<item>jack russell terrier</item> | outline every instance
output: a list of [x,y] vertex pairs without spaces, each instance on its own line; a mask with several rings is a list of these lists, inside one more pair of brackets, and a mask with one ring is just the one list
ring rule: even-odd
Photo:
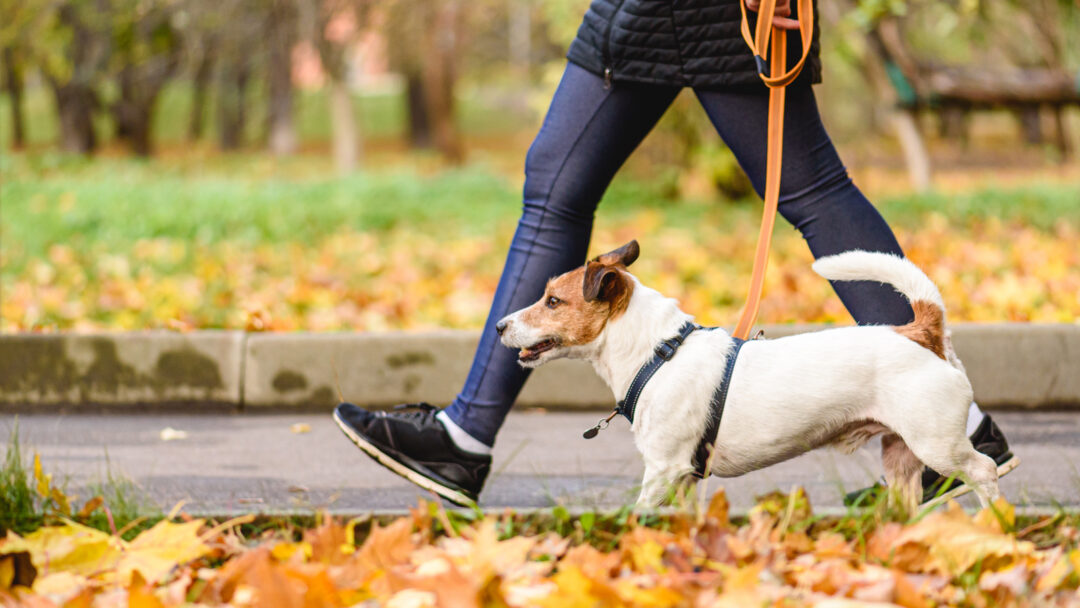
[[[720,328],[700,329],[675,301],[640,283],[626,268],[638,258],[639,247],[635,240],[549,281],[539,302],[500,319],[496,326],[504,345],[519,350],[519,365],[531,368],[562,357],[587,359],[617,397],[627,395],[616,411],[628,417],[646,467],[638,507],[658,506],[673,488],[709,474],[730,478],[780,462],[829,444],[850,453],[880,433],[886,482],[912,514],[922,498],[921,475],[924,464],[945,476],[959,476],[972,486],[984,506],[999,496],[994,460],[976,451],[964,432],[973,391],[946,331],[944,305],[938,289],[922,271],[904,257],[856,250],[820,259],[812,267],[827,280],[871,280],[892,284],[912,305],[915,320],[906,325],[844,327],[778,339],[741,342]],[[585,435],[593,437],[603,421]]]

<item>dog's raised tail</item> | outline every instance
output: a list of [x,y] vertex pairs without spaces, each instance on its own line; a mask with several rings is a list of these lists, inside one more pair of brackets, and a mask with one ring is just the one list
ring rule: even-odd
[[837,281],[873,281],[891,284],[896,290],[907,298],[914,311],[914,320],[907,325],[895,327],[897,332],[930,350],[942,359],[946,359],[945,307],[941,295],[936,286],[922,270],[905,258],[892,254],[854,250],[818,259],[813,265],[813,269],[826,279]]

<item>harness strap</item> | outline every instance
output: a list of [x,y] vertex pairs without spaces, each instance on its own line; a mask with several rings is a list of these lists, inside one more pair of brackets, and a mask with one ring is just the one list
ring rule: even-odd
[[633,379],[624,399],[618,402],[616,412],[623,415],[632,423],[637,402],[644,387],[659,368],[673,357],[685,339],[695,330],[700,327],[694,323],[688,321],[680,329],[678,335],[663,341],[655,347],[653,356],[646,364],[641,367]]
[[[732,336],[745,340],[756,318],[760,303],[772,234],[778,205],[782,160],[783,130],[786,87],[799,75],[809,54],[812,42],[814,18],[812,0],[798,0],[798,19],[802,45],[802,56],[792,69],[786,71],[787,31],[772,25],[777,0],[761,0],[754,37],[750,33],[748,16],[744,0],[738,0],[742,14],[741,32],[744,39],[754,53],[759,75],[770,91],[769,100],[766,173],[763,216],[756,249],[750,287],[746,302]],[[766,70],[765,59],[767,55],[770,64]]]
[[739,352],[746,341],[739,338],[733,338],[733,348],[728,358],[719,384],[715,390],[710,403],[706,429],[696,448],[694,459],[694,476],[699,479],[704,479],[708,474],[709,457],[715,446],[733,371]]

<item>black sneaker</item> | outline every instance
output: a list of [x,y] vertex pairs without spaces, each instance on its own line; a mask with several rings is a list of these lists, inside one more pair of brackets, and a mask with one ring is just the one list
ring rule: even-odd
[[[976,451],[991,457],[997,465],[999,478],[1016,468],[1020,461],[1009,449],[1007,441],[1001,431],[988,414],[984,414],[984,418],[970,439]],[[939,502],[961,496],[971,491],[971,487],[958,478],[947,478],[926,466],[922,474],[923,494],[922,505],[935,501]],[[844,504],[848,506],[865,506],[876,501],[885,487],[880,482],[869,487],[849,493],[844,498]]]
[[334,411],[334,420],[352,442],[383,466],[423,488],[429,490],[458,505],[475,508],[478,495],[490,470],[491,456],[465,452],[455,445],[442,423],[435,419],[438,409],[426,403],[398,405],[392,412],[371,412],[350,403],[341,403]]

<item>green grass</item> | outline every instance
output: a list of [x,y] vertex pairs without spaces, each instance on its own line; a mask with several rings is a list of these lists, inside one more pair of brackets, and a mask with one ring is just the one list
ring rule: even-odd
[[[43,256],[51,244],[63,243],[79,249],[101,244],[110,249],[125,248],[139,239],[165,237],[200,245],[230,242],[246,245],[291,243],[312,244],[341,229],[376,233],[406,226],[432,234],[483,235],[511,227],[521,210],[519,185],[479,165],[422,176],[411,170],[394,170],[336,178],[312,166],[314,159],[275,160],[264,155],[233,155],[189,158],[181,162],[102,158],[91,160],[48,153],[7,155],[0,162],[4,273],[19,273],[28,259]],[[1080,185],[1036,184],[1012,189],[984,188],[960,195],[926,194],[886,198],[877,202],[888,220],[899,227],[917,227],[928,213],[938,213],[957,224],[994,217],[1049,229],[1058,220],[1080,225]],[[644,180],[622,175],[615,180],[598,213],[605,220],[625,218],[645,208],[657,209],[666,225],[693,226],[702,223],[741,225],[744,220],[756,221],[759,206],[751,201],[735,202],[672,200],[667,179]]]
[[[313,243],[339,230],[379,232],[403,226],[429,232],[436,240],[439,234],[490,235],[496,227],[514,221],[520,212],[520,189],[505,178],[479,167],[445,171],[427,177],[403,170],[349,176],[304,178],[307,160],[276,161],[261,155],[227,156],[189,164],[106,158],[90,160],[56,154],[14,155],[0,162],[0,198],[4,202],[0,225],[9,238],[3,239],[4,273],[19,273],[27,260],[44,255],[50,245],[60,242],[79,249],[98,244],[121,249],[140,239],[164,237],[205,245],[228,241],[243,244]],[[619,215],[648,205],[671,204],[650,185],[622,179],[607,196],[604,207]],[[675,205],[671,214],[687,223],[699,220],[699,213],[690,205]]]
[[1059,220],[1075,225],[1080,224],[1080,184],[1032,184],[1015,188],[981,188],[971,192],[947,195],[940,193],[913,194],[887,198],[882,203],[883,212],[890,221],[910,225],[918,221],[929,213],[940,214],[954,222],[963,222],[973,219],[985,219],[996,218],[1004,221],[1021,223],[1043,229],[1051,229]]
[[[107,468],[104,478],[85,487],[87,496],[80,496],[78,502],[71,505],[72,514],[59,511],[55,502],[38,494],[31,467],[32,459],[28,459],[21,448],[17,419],[8,438],[3,463],[0,467],[0,538],[9,530],[25,535],[45,524],[58,522],[61,517],[72,517],[91,497],[100,496],[103,500],[103,505],[82,518],[76,517],[78,522],[109,533],[121,531],[124,538],[129,540],[161,519],[164,515],[143,490],[131,480]],[[58,489],[66,494],[63,484]]]
[[4,535],[8,529],[19,533],[38,528],[44,519],[35,499],[36,494],[32,482],[32,476],[27,465],[24,461],[18,435],[18,426],[17,421],[10,432],[2,468],[0,468],[0,535]]

